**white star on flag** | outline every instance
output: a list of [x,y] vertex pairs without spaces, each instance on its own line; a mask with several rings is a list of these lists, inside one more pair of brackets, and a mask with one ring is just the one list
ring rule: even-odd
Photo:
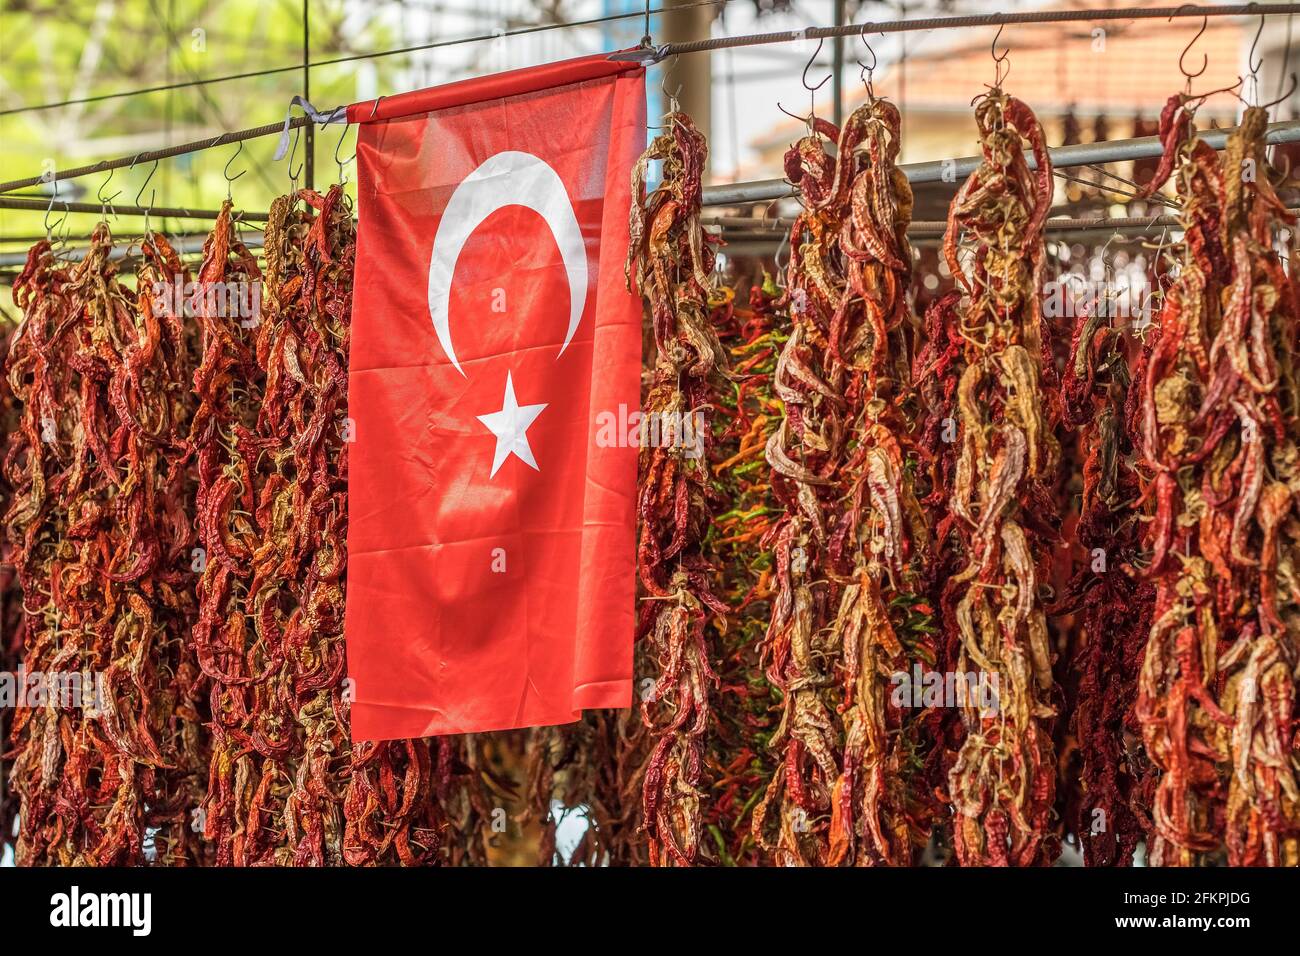
[[544,403],[524,406],[518,406],[510,372],[508,371],[502,410],[491,414],[476,416],[497,438],[490,478],[494,476],[511,453],[535,470],[540,471],[534,458],[526,436],[527,429],[548,405]]

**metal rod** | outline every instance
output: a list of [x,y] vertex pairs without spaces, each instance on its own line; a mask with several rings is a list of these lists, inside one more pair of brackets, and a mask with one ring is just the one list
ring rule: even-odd
[[[228,132],[206,139],[145,152],[66,170],[57,170],[48,174],[0,183],[0,193],[10,192],[19,189],[39,186],[48,183],[90,175],[204,150],[269,135],[279,135],[285,127],[284,120],[274,123],[248,129]],[[312,122],[309,117],[301,116],[289,120],[290,128],[306,126]]]
[[[1300,3],[1262,5],[1257,3],[1213,6],[1197,6],[1051,11],[960,17],[944,17],[905,21],[868,22],[860,25],[847,24],[841,27],[813,27],[803,30],[682,42],[612,54],[609,59],[655,62],[669,55],[745,46],[852,35],[862,32],[887,33],[1003,24],[1243,15],[1274,15],[1300,13]],[[177,156],[281,132],[283,122],[223,134],[211,138],[63,171],[0,183],[0,193],[131,166],[136,163]],[[779,180],[737,185],[748,187],[766,186],[768,193],[747,199],[734,199],[729,202],[761,201],[791,194]],[[290,127],[307,126],[311,121],[306,116],[290,120]],[[917,179],[913,182],[938,181],[943,177],[941,169],[932,179]],[[352,57],[315,63],[320,66],[360,57]],[[736,187],[716,186],[705,189],[719,190]],[[720,199],[711,204],[723,204]]]
[[[1109,163],[1160,156],[1164,149],[1158,136],[1066,146],[1048,149],[1054,168],[1067,168],[1099,163]],[[768,201],[797,195],[794,189],[786,180],[775,179],[741,183],[706,186],[703,190],[703,206],[724,206]],[[943,182],[957,183],[975,170],[982,160],[977,156],[900,165],[900,168],[912,184]],[[1266,143],[1273,144],[1300,142],[1300,119],[1269,124],[1266,135]],[[1198,138],[1220,151],[1235,128],[1198,132]],[[1027,151],[1026,158],[1031,169],[1037,168],[1032,153]]]
[[[151,207],[102,205],[97,203],[71,202],[55,199],[52,207],[72,213],[89,213],[99,215],[107,213],[115,215],[140,216],[197,220],[216,220],[219,215],[219,210],[199,210],[180,207]],[[43,212],[51,208],[51,202],[47,200],[0,196],[0,209],[29,210]],[[232,220],[251,221],[268,221],[268,213],[231,211]]]
[[[185,255],[202,253],[207,237],[192,236],[179,239],[171,243],[172,247],[178,254]],[[138,258],[139,254],[132,245],[118,244],[111,249],[108,256],[109,261],[119,261]],[[0,268],[22,266],[27,262],[27,253],[0,253]],[[59,254],[59,258],[74,262],[83,260],[87,254],[89,246],[63,250]],[[262,248],[264,239],[260,234],[240,241],[248,248]]]
[[669,44],[613,54],[611,59],[657,62],[669,56],[737,47],[850,36],[862,33],[890,33],[1002,25],[1121,20],[1300,14],[1300,4],[1246,4],[1135,8],[1056,10],[887,21],[827,27],[812,27],[799,30],[743,35]]

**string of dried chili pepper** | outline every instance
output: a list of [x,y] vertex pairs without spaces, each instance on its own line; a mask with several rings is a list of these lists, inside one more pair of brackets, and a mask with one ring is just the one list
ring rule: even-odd
[[819,865],[828,859],[832,791],[839,776],[841,733],[834,716],[839,702],[833,669],[838,653],[830,638],[841,584],[829,576],[831,519],[841,509],[835,485],[846,455],[846,431],[853,418],[843,395],[845,368],[832,352],[828,335],[844,294],[843,263],[835,248],[848,210],[847,201],[825,203],[826,196],[847,192],[851,177],[848,169],[839,177],[827,147],[840,141],[840,130],[826,120],[814,119],[808,134],[792,145],[785,155],[786,176],[797,186],[805,207],[792,223],[785,296],[778,305],[789,313],[790,329],[774,369],[773,389],[784,411],[765,448],[773,495],[782,511],[761,544],[773,554],[771,613],[761,658],[770,684],[780,694],[781,718],[769,745],[779,765],[752,816],[754,840],[780,865]]
[[[950,505],[965,567],[947,582],[943,595],[945,623],[956,626],[961,643],[957,671],[995,683],[996,706],[981,705],[968,693],[962,707],[966,735],[950,774],[956,856],[963,865],[1032,865],[1054,861],[1058,843],[1051,824],[1056,771],[1051,729],[1055,688],[1047,625],[1039,592],[1059,530],[1052,525],[1051,487],[1059,451],[1049,418],[1055,386],[1049,338],[1040,303],[1044,222],[1050,210],[1053,190],[1052,168],[1039,122],[1024,103],[994,88],[975,105],[983,162],[959,189],[950,209],[943,254],[965,297],[950,316],[959,322],[948,338],[964,340],[964,364],[957,389],[960,452],[954,470]],[[1034,151],[1038,171],[1031,172],[1023,156],[1026,145]]]
[[1146,760],[1136,743],[1134,708],[1143,651],[1150,631],[1155,588],[1138,571],[1142,558],[1140,521],[1133,506],[1140,496],[1140,482],[1133,465],[1135,436],[1126,428],[1126,406],[1133,388],[1126,358],[1125,330],[1104,303],[1085,303],[1076,321],[1061,387],[1061,424],[1077,431],[1077,444],[1082,458],[1081,503],[1073,535],[1078,545],[1076,572],[1053,608],[1053,614],[1075,614],[1076,645],[1071,666],[1074,681],[1067,694],[1071,730],[1078,753],[1080,792],[1073,808],[1072,826],[1087,866],[1128,866],[1149,827],[1149,815],[1142,810],[1142,781]]
[[765,273],[763,285],[751,288],[747,304],[741,304],[730,287],[721,287],[711,301],[713,324],[730,357],[735,379],[719,397],[721,416],[728,424],[717,437],[710,465],[728,509],[715,515],[704,544],[711,564],[719,570],[718,590],[730,610],[726,617],[714,621],[713,644],[720,691],[711,709],[711,723],[705,761],[712,779],[712,796],[704,808],[704,823],[719,862],[728,866],[758,865],[766,861],[752,834],[752,813],[777,768],[768,745],[773,728],[774,699],[759,662],[763,640],[771,612],[771,555],[759,545],[781,513],[771,492],[764,450],[780,419],[780,407],[772,391],[775,367],[785,335],[776,328],[789,322],[776,304],[782,292]]
[[[643,716],[656,742],[645,768],[643,788],[644,820],[653,864],[691,865],[699,857],[704,776],[704,747],[709,721],[709,697],[717,680],[705,628],[709,614],[724,615],[727,607],[713,594],[714,572],[700,552],[710,513],[709,453],[713,438],[711,411],[715,406],[714,378],[726,367],[726,358],[710,322],[709,296],[713,288],[714,253],[699,223],[706,142],[686,115],[674,112],[666,120],[668,131],[655,139],[634,168],[627,271],[629,283],[648,303],[656,353],[654,369],[643,403],[644,431],[657,440],[642,442],[638,504],[639,533],[638,573],[644,591],[638,628],[659,672],[653,690],[642,701]],[[646,173],[653,160],[662,162],[661,183],[647,195]]]
[[910,380],[908,303],[913,255],[905,234],[912,212],[912,190],[897,164],[901,122],[896,106],[871,96],[847,121],[838,141],[836,183],[823,205],[848,203],[838,245],[846,277],[827,337],[829,354],[822,359],[832,381],[842,378],[850,448],[836,483],[839,502],[828,531],[828,564],[842,588],[831,640],[840,653],[844,742],[840,776],[833,787],[829,863],[908,865],[928,837],[928,827],[908,793],[917,728],[910,700],[899,706],[896,675],[908,673],[912,661],[935,656],[924,631],[923,570],[928,563],[929,528],[912,483],[921,457],[915,449],[917,402]]
[[[1300,584],[1295,577],[1300,557],[1300,519],[1293,506],[1300,489],[1300,387],[1293,364],[1300,318],[1293,277],[1285,273],[1279,253],[1280,232],[1298,222],[1277,196],[1266,155],[1267,111],[1251,106],[1228,139],[1222,159],[1225,191],[1220,237],[1232,268],[1221,325],[1209,348],[1213,374],[1236,380],[1228,401],[1240,425],[1241,467],[1226,556],[1242,582],[1233,641],[1220,649],[1217,686],[1219,707],[1233,722],[1227,742],[1227,794],[1223,822],[1228,861],[1232,866],[1300,866],[1300,742],[1295,735],[1297,712],[1296,675],[1300,660]],[[1220,642],[1231,634],[1224,626]]]
[[[196,610],[180,566],[193,536],[183,511],[191,479],[175,456],[189,423],[184,381],[193,357],[179,317],[160,321],[153,280],[182,273],[177,257],[159,235],[146,238],[138,303],[118,281],[109,229],[96,226],[86,258],[69,271],[54,260],[48,242],[34,246],[15,290],[25,321],[11,348],[7,368],[10,385],[23,404],[22,425],[12,438],[4,464],[16,496],[7,517],[26,611],[26,668],[59,678],[43,706],[18,711],[13,731],[17,753],[13,773],[22,802],[19,863],[115,865],[200,862],[206,855],[188,829],[205,757],[199,731],[200,681],[186,638]],[[63,675],[79,675],[81,700],[68,700]]]
[[1166,149],[1148,191],[1155,191],[1174,173],[1185,239],[1182,266],[1169,289],[1142,362],[1139,428],[1144,497],[1153,513],[1143,540],[1150,552],[1148,574],[1157,589],[1153,623],[1144,655],[1136,709],[1146,751],[1159,773],[1152,804],[1153,831],[1147,858],[1154,865],[1192,865],[1219,846],[1217,818],[1224,796],[1217,765],[1226,759],[1226,726],[1232,722],[1217,706],[1211,689],[1224,628],[1236,639],[1240,576],[1227,560],[1234,478],[1260,446],[1244,442],[1231,394],[1236,383],[1228,358],[1216,353],[1213,365],[1208,346],[1224,325],[1220,293],[1231,281],[1220,237],[1225,195],[1224,177],[1215,152],[1195,135],[1193,119],[1199,100],[1181,93],[1171,97],[1162,114],[1160,133]]

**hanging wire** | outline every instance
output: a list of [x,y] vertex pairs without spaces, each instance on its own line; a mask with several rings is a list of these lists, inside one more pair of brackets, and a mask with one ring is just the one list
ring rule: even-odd
[[1265,16],[1261,14],[1258,28],[1252,42],[1247,58],[1247,65],[1252,81],[1251,97],[1256,99],[1259,95],[1259,81],[1258,72],[1263,64],[1263,56],[1256,62],[1255,54],[1265,23]]
[[[144,220],[142,232],[146,242],[154,243],[153,234],[150,228],[151,213],[156,197],[156,188],[151,190],[149,203],[144,209]],[[135,199],[136,208],[140,208],[140,199],[146,186],[148,186],[158,168],[160,161],[156,160],[137,192]],[[134,159],[130,167],[134,169]]]
[[785,109],[778,100],[777,108],[786,115],[806,125],[811,131],[815,117],[815,102],[816,92],[833,77],[829,72],[823,80],[815,85],[811,85],[808,80],[808,72],[823,48],[824,40],[819,38],[818,43],[801,74],[801,84],[810,95],[810,106],[809,113],[805,116],[798,116]]
[[[505,31],[471,35],[405,47],[349,55],[311,62],[312,69],[323,67],[391,56],[398,56],[428,50],[557,30],[593,26],[643,17],[641,10],[559,23],[538,24]],[[302,62],[292,65],[166,84],[43,104],[0,110],[0,116],[46,110],[193,87],[302,71]],[[693,0],[693,2],[656,8],[650,11],[653,15],[672,14],[697,8],[724,4],[728,0]]]
[[[919,30],[946,29],[1003,24],[1076,22],[1201,16],[1288,15],[1300,12],[1300,3],[1271,4],[1264,8],[1247,4],[1211,6],[1184,5],[1180,7],[1064,10],[957,17],[942,17],[787,31],[666,44],[655,49],[654,63],[669,55],[791,41],[811,37],[823,38],[861,33],[864,28],[883,34]],[[146,159],[166,158],[283,131],[283,123],[274,123],[139,155]],[[536,27],[504,34],[497,33],[407,48],[322,61],[312,64],[318,66],[478,40],[490,40],[499,36],[538,31]],[[0,111],[0,116],[14,113],[195,85],[191,83],[132,91],[54,104]],[[69,179],[105,171],[112,165],[127,166],[130,158],[107,161],[56,173],[56,179]],[[49,182],[40,176],[0,183],[0,193]],[[300,69],[300,65],[215,79],[206,82],[265,75]],[[587,25],[643,15],[639,12],[548,27]],[[653,11],[661,13],[714,4],[721,0],[701,0],[681,6]],[[291,121],[291,126],[300,127],[311,121],[304,116]],[[614,53],[612,59],[645,58]]]
[[1292,96],[1295,92],[1297,88],[1297,74],[1293,71],[1290,75],[1290,88],[1277,97],[1277,98],[1266,103],[1261,104],[1261,108],[1266,110],[1278,105]]

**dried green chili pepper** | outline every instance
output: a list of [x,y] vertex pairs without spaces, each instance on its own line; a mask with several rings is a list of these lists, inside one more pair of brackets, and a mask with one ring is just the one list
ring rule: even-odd
[[718,862],[730,866],[758,865],[766,861],[752,834],[752,814],[778,764],[766,743],[775,727],[773,691],[763,675],[760,663],[761,648],[771,611],[771,555],[760,545],[780,513],[771,489],[763,451],[780,419],[780,407],[772,391],[775,368],[784,336],[777,328],[787,323],[776,303],[781,292],[767,275],[763,286],[751,288],[747,305],[740,302],[731,288],[721,286],[711,300],[712,322],[730,358],[735,379],[718,399],[725,428],[718,433],[710,466],[726,509],[715,515],[704,543],[711,564],[719,570],[718,590],[729,610],[725,617],[714,619],[713,647],[720,691],[710,711],[711,722],[705,760],[710,772],[713,792],[704,806],[704,824]]

